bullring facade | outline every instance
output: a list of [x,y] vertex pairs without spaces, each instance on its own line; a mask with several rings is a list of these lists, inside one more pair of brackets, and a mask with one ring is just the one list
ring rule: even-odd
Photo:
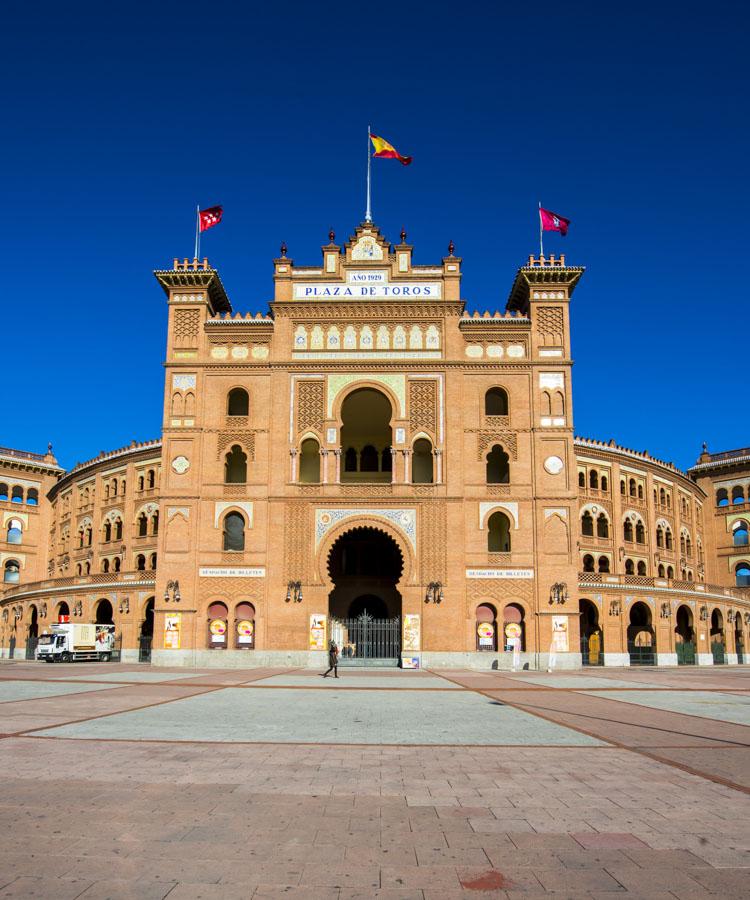
[[405,235],[392,247],[373,224],[362,224],[342,247],[331,234],[317,266],[296,266],[284,247],[274,263],[274,297],[267,316],[235,314],[218,273],[206,260],[179,260],[155,274],[169,305],[162,439],[107,453],[64,473],[53,458],[0,450],[0,482],[35,482],[39,504],[29,512],[8,491],[0,500],[3,522],[2,654],[32,654],[37,636],[60,617],[116,624],[123,657],[173,665],[321,664],[329,638],[338,640],[346,663],[478,667],[741,663],[750,626],[747,539],[750,510],[750,453],[707,454],[689,474],[640,452],[573,436],[569,303],[584,271],[557,257],[532,257],[517,272],[504,313],[467,314],[460,292],[461,264],[452,247],[437,265],[417,265]]

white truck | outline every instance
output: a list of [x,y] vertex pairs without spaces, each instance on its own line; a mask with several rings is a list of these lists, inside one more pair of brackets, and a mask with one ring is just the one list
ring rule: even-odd
[[51,633],[44,633],[39,638],[37,650],[37,660],[49,662],[69,662],[83,660],[108,662],[111,658],[115,647],[115,625],[109,624],[60,623],[51,626]]

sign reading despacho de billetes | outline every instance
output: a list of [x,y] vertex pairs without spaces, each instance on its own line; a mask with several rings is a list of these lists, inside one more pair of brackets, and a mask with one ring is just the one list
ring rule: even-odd
[[489,568],[485,569],[469,568],[466,571],[466,577],[472,579],[529,579],[533,578],[533,569],[507,569]]
[[260,578],[265,577],[265,567],[199,567],[199,577],[237,577]]

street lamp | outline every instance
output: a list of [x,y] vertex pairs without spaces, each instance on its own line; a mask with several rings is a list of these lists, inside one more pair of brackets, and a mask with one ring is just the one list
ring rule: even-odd
[[440,604],[444,599],[442,582],[434,581],[428,584],[425,597],[425,603],[429,603]]
[[302,602],[303,598],[301,581],[297,580],[289,580],[287,587],[287,591],[285,599],[285,602]]
[[179,581],[176,579],[171,579],[167,581],[164,597],[164,600],[167,604],[171,600],[176,603],[180,602],[181,598],[179,586]]
[[552,584],[550,591],[549,605],[558,604],[564,604],[569,598],[567,590],[567,585],[562,582]]

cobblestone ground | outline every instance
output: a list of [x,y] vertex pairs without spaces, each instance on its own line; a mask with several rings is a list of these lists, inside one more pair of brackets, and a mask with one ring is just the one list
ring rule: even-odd
[[338,681],[293,669],[172,670],[124,665],[5,663],[0,668],[0,897],[203,900],[245,898],[448,900],[467,897],[684,898],[750,896],[750,668],[607,670],[553,674],[449,671],[437,673],[345,670]]

